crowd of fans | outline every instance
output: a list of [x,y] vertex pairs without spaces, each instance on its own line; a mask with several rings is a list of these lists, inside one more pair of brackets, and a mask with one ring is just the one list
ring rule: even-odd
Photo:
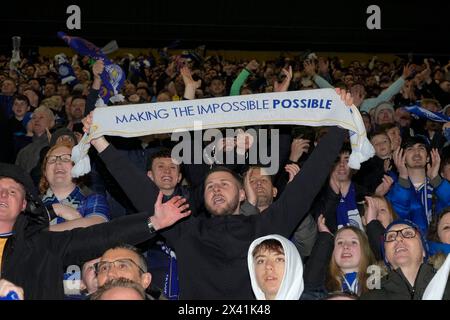
[[[15,63],[0,55],[0,263],[0,297],[14,290],[21,299],[73,298],[113,299],[421,299],[450,250],[450,124],[412,115],[406,107],[415,105],[450,118],[450,64],[429,56],[418,62],[399,59],[390,63],[377,60],[344,62],[337,57],[311,55],[291,58],[281,57],[272,61],[232,61],[198,51],[175,56],[162,49],[158,55],[127,56],[115,59],[125,72],[126,80],[121,92],[125,100],[114,104],[133,104],[336,87],[344,103],[358,107],[376,154],[357,170],[349,168],[350,147],[346,130],[335,127],[257,126],[280,131],[278,146],[280,162],[278,174],[266,175],[264,166],[256,164],[176,164],[171,157],[172,142],[168,133],[135,138],[101,137],[91,141],[91,173],[78,179],[72,179],[72,148],[89,129],[101,86],[102,61],[74,55],[70,60],[77,80],[67,83],[60,78],[54,57],[32,56]],[[71,275],[64,272],[73,264],[80,266],[80,291],[73,295],[65,285]],[[442,298],[450,299],[450,286],[445,277]],[[371,276],[370,266],[377,266],[380,280]]]

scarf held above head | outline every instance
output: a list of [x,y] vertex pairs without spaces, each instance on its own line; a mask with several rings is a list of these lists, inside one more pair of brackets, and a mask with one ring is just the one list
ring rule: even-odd
[[94,109],[93,120],[89,134],[85,134],[79,144],[74,147],[72,158],[75,164],[71,174],[75,177],[83,175],[90,171],[89,159],[87,155],[90,140],[105,135],[128,137],[135,137],[153,134],[168,133],[217,128],[227,128],[270,124],[277,125],[337,126],[350,130],[350,139],[352,150],[349,161],[349,166],[354,169],[360,169],[360,164],[374,155],[374,149],[367,137],[362,118],[356,106],[347,107],[336,92],[330,89],[309,90],[234,96],[194,100],[187,100],[98,108]]

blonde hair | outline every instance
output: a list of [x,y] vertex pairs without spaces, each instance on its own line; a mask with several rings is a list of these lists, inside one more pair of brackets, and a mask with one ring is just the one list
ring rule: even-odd
[[34,110],[33,115],[39,113],[43,113],[47,114],[51,122],[54,124],[55,120],[55,116],[51,109],[46,106],[41,104],[39,107]]
[[[359,240],[361,256],[359,264],[357,278],[359,286],[356,293],[359,295],[364,292],[368,291],[367,284],[367,280],[368,276],[367,271],[368,266],[372,265],[375,261],[375,259],[370,247],[368,239],[365,233],[358,228],[351,226],[345,226],[337,231],[336,237],[345,230],[350,230],[354,232],[357,236]],[[333,254],[330,262],[327,277],[326,286],[329,291],[333,292],[342,290],[342,280],[345,274],[343,272],[337,264],[334,255],[334,249]]]

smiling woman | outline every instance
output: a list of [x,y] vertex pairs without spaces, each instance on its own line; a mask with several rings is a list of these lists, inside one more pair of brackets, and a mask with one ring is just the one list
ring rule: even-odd
[[96,224],[109,221],[109,208],[106,200],[104,196],[97,194],[93,194],[79,187],[74,179],[72,179],[71,172],[73,165],[71,158],[73,144],[67,141],[63,141],[50,148],[43,162],[42,169],[42,177],[39,186],[40,191],[43,196],[43,202],[56,216],[50,223],[50,231],[61,231],[68,230],[79,227],[85,227]]

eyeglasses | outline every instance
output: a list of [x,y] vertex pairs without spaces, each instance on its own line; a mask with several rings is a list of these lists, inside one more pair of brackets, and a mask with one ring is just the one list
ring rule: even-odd
[[71,154],[62,154],[64,155],[54,156],[48,156],[47,158],[47,162],[48,164],[52,164],[56,163],[58,159],[62,162],[65,163],[71,162]]
[[135,262],[131,259],[119,259],[111,262],[109,261],[101,261],[97,263],[94,265],[97,275],[100,274],[104,274],[108,272],[111,268],[113,266],[119,270],[122,271],[127,271],[131,270],[134,266],[138,268],[140,272],[145,273],[147,271],[145,271]]
[[399,233],[401,234],[402,238],[407,239],[413,238],[416,236],[417,232],[416,228],[408,227],[400,230],[389,231],[384,234],[384,241],[387,242],[392,242],[396,240]]

